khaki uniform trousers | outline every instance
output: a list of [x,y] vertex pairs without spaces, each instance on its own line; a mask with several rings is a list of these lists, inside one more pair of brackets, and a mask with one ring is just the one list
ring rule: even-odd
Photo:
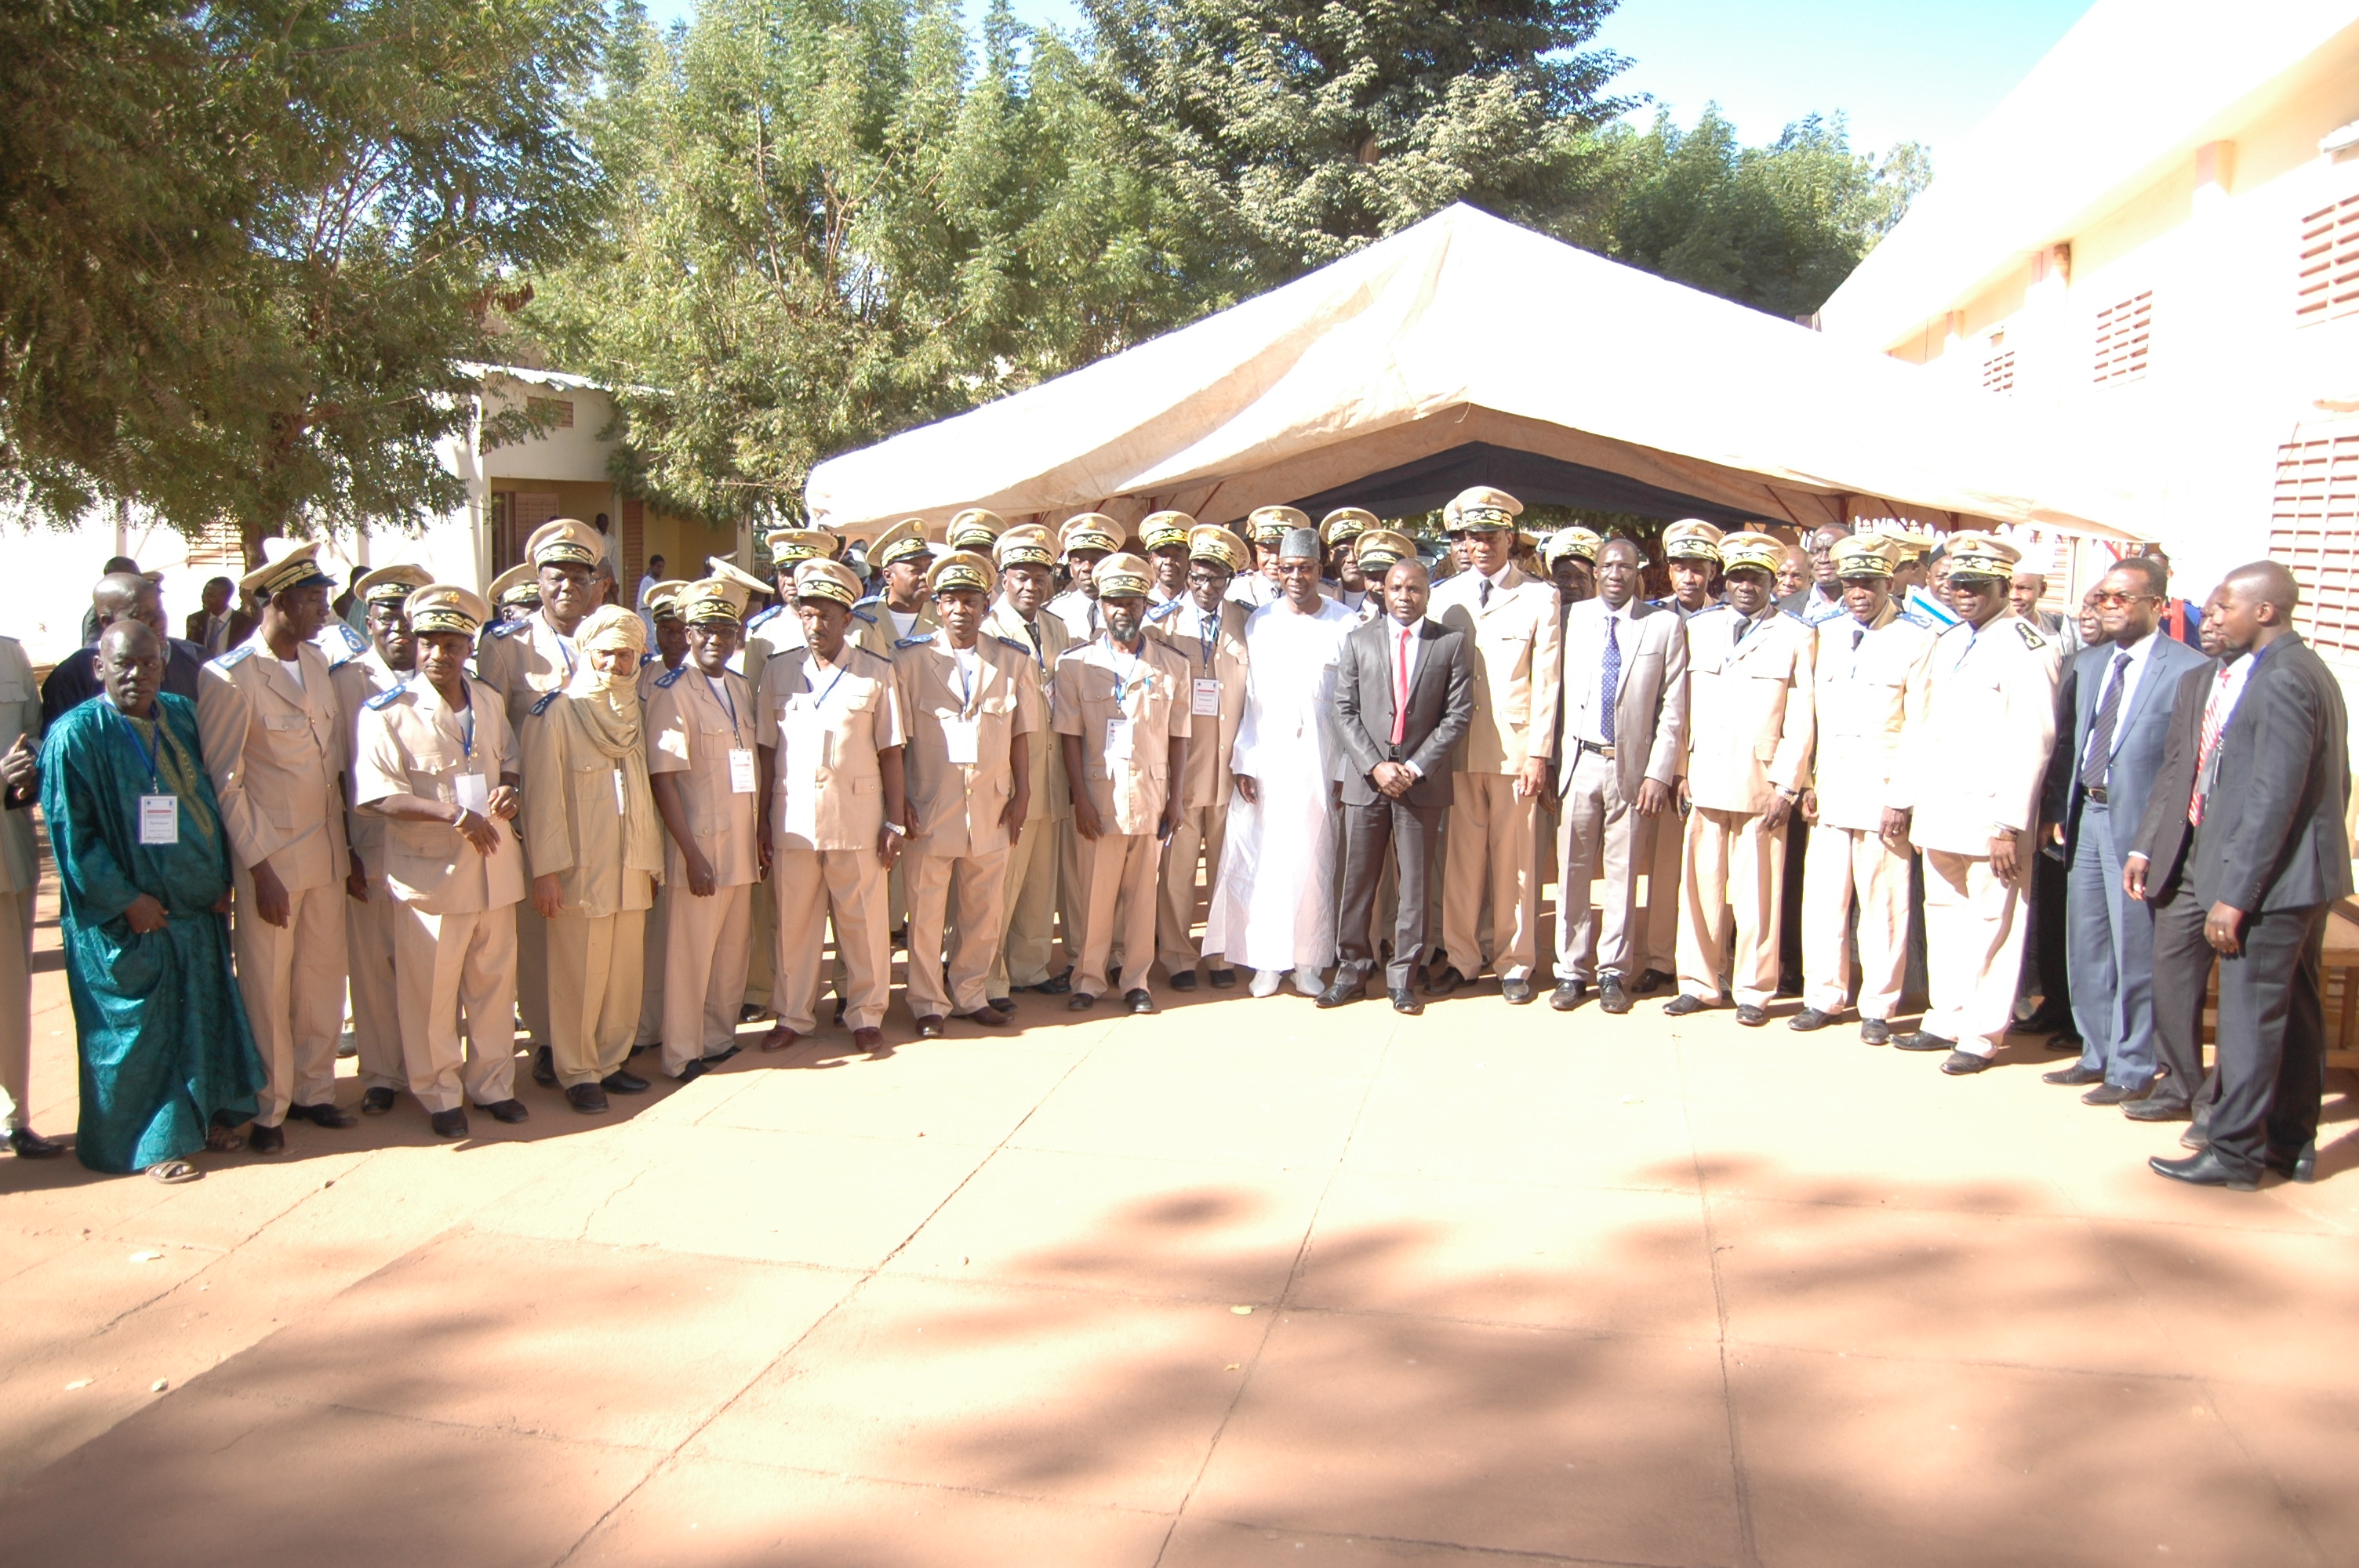
[[906,1000],[913,1015],[919,1018],[976,1011],[988,1004],[987,984],[1004,928],[1006,874],[1014,849],[1005,849],[978,856],[913,855],[900,861],[908,900],[908,954]]
[[759,884],[717,887],[712,896],[701,898],[667,883],[666,941],[658,960],[664,968],[664,1000],[660,1026],[663,1071],[675,1078],[692,1062],[726,1049],[734,1043],[752,952],[751,921]]
[[668,881],[658,883],[645,925],[641,1004],[632,1043],[635,1051],[665,1041],[667,959],[669,919],[673,884]]
[[[1158,878],[1158,953],[1169,974],[1193,973],[1201,952],[1193,936],[1198,907],[1198,866],[1201,860],[1205,868],[1205,886],[1208,892],[1218,881],[1225,836],[1225,804],[1186,810],[1161,853]],[[1227,968],[1226,958],[1217,958],[1213,967]]]
[[1647,836],[1647,886],[1643,939],[1643,968],[1671,977],[1677,973],[1678,937],[1681,920],[1680,870],[1684,855],[1684,821],[1674,806],[1640,830]]
[[1442,901],[1442,932],[1451,965],[1471,980],[1485,967],[1481,927],[1487,912],[1494,949],[1489,959],[1502,980],[1529,979],[1537,962],[1540,879],[1537,853],[1535,799],[1516,797],[1512,774],[1462,772],[1455,773],[1450,817],[1451,842]]
[[749,958],[743,1002],[759,1009],[769,1008],[774,980],[775,924],[775,904],[765,889],[751,899],[749,923]]
[[[1616,763],[1585,749],[1573,765],[1571,784],[1562,798],[1554,849],[1559,874],[1554,968],[1556,979],[1591,984],[1603,972],[1636,978],[1632,964],[1638,946],[1637,878],[1645,848],[1644,823],[1634,802],[1623,797]],[[1593,905],[1593,890],[1602,881],[1603,889]]]
[[[552,1044],[549,981],[549,925],[527,898],[516,905],[517,946],[516,986],[519,1012],[535,1048]],[[530,886],[531,873],[527,866],[527,887]]]
[[1071,989],[1093,998],[1108,990],[1108,970],[1117,948],[1125,955],[1125,989],[1146,988],[1154,945],[1157,913],[1156,881],[1161,846],[1154,835],[1121,835],[1108,832],[1093,841],[1077,840],[1082,865],[1082,938]]
[[[408,1089],[430,1113],[490,1105],[514,1098],[516,905],[493,910],[436,914],[397,903],[393,913],[399,1027]],[[461,1016],[467,1042],[462,1054]]]
[[259,1097],[258,1126],[282,1126],[291,1105],[332,1105],[335,1098],[335,1064],[344,1011],[346,971],[345,889],[341,879],[288,893],[289,919],[284,927],[270,925],[254,915],[251,877],[243,869],[236,873],[232,940],[237,984],[268,1082]]
[[1060,833],[1070,826],[1070,820],[1028,817],[1010,851],[1004,888],[1006,934],[992,965],[986,986],[989,996],[1006,998],[1015,987],[1034,987],[1048,981],[1053,972],[1055,914],[1059,899]]
[[1847,926],[1854,902],[1858,907],[1859,1013],[1862,1019],[1889,1020],[1897,1010],[1903,984],[1907,956],[1910,858],[1892,851],[1877,832],[1822,826],[1811,827],[1803,878],[1802,932],[1807,1005],[1828,1014],[1841,1011],[1850,1000],[1851,946]]
[[779,1024],[802,1034],[812,1032],[826,921],[832,918],[847,1026],[854,1030],[881,1025],[888,1000],[890,973],[889,929],[886,923],[886,873],[872,849],[825,850],[782,849],[777,851],[772,872],[776,936],[773,1006]]
[[553,1064],[563,1087],[597,1082],[621,1068],[627,1059],[639,1012],[643,979],[645,909],[597,918],[568,912],[546,922],[549,977],[548,1001]]
[[1082,940],[1086,928],[1086,860],[1084,841],[1081,840],[1071,815],[1058,820],[1059,866],[1057,898],[1058,915],[1066,964],[1078,968]]
[[30,1005],[30,967],[34,894],[31,891],[19,893],[0,893],[0,1131],[27,1126],[29,1109]]
[[[1924,852],[1926,937],[1930,1003],[1919,1028],[1928,1034],[1954,1041],[1959,1051],[1986,1058],[1995,1055],[2013,1020],[2026,925],[2021,887],[1999,881],[1987,859],[1928,849]],[[2027,867],[2033,852],[2026,836],[2018,835],[2019,857]]]
[[351,1009],[358,1057],[358,1076],[364,1088],[381,1087],[398,1091],[410,1084],[398,1014],[396,945],[399,916],[389,883],[382,874],[368,878],[366,903],[342,899],[347,942]]
[[[1775,998],[1778,956],[1778,912],[1784,860],[1784,831],[1769,832],[1763,815],[1695,807],[1687,819],[1682,883],[1685,902],[1680,927],[1678,969],[1680,992],[1709,1001],[1723,1000],[1720,977],[1725,966],[1738,1005],[1764,1006]],[[1723,915],[1734,914],[1734,936],[1724,935]]]

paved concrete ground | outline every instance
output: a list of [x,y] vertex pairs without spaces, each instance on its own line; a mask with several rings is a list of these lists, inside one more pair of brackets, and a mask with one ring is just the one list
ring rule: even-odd
[[[412,1105],[342,1134],[295,1125],[283,1158],[208,1158],[209,1179],[175,1190],[59,1163],[0,1162],[0,1557],[19,1564],[793,1564],[799,1568],[1587,1563],[1664,1564],[2341,1564],[2359,1562],[2359,1147],[2350,1083],[2336,1083],[2321,1183],[2244,1195],[2170,1186],[2141,1168],[2178,1130],[2137,1128],[2037,1081],[2052,1058],[2030,1044],[1966,1081],[1855,1038],[1660,1017],[1658,998],[1623,1020],[1506,1008],[1490,987],[1404,1022],[1377,1002],[1321,1015],[1301,998],[1176,1001],[1158,1019],[1069,1018],[1057,999],[1027,998],[1021,1035],[904,1044],[881,1060],[853,1059],[841,1034],[587,1119],[527,1084],[532,1122],[440,1145]],[[71,1033],[49,927],[44,929],[36,1095],[44,1129],[71,1130]]]

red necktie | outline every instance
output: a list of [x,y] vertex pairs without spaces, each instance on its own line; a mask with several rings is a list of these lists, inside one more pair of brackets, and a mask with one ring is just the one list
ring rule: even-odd
[[1406,714],[1409,693],[1409,671],[1408,656],[1414,627],[1403,627],[1399,635],[1396,686],[1396,709],[1390,742],[1397,747],[1404,742],[1406,731]]
[[2201,736],[2197,772],[2187,818],[2190,826],[2200,826],[2203,816],[2207,769],[2221,737],[2225,717],[2223,701],[2231,674],[2231,668],[2223,667],[2205,710]]

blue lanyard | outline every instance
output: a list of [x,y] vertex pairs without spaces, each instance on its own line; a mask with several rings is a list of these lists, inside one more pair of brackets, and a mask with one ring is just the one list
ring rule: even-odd
[[473,742],[476,730],[475,718],[471,702],[464,710],[465,718],[462,730],[462,761],[472,762]]
[[[158,752],[150,750],[126,715],[123,714],[119,708],[114,708],[123,730],[132,741],[150,775],[152,790],[158,795],[162,793],[158,765]],[[160,727],[162,720],[159,707],[157,721]],[[110,708],[114,708],[110,695],[106,699]]]
[[[838,665],[828,687],[824,692],[819,692],[814,696],[812,706],[814,709],[822,708],[845,672],[845,666]],[[813,691],[810,664],[807,660],[805,670],[807,695],[811,695]]]
[[[1136,679],[1144,683],[1147,678],[1143,654],[1145,633],[1141,634],[1141,654],[1130,656],[1132,662],[1130,673],[1126,676],[1115,669],[1116,684],[1114,698],[1115,705],[1120,708],[1133,679]],[[1121,656],[1122,651],[1109,633],[1107,643],[1111,655]]]
[[[959,655],[960,651],[953,648],[951,652],[952,660],[959,676],[962,699],[961,713],[962,718],[966,717],[973,707],[973,687],[965,665]],[[980,655],[976,649],[978,660]]]

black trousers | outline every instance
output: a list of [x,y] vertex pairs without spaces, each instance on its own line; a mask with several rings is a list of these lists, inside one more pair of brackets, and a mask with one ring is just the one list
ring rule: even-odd
[[1363,983],[1375,965],[1368,938],[1377,892],[1388,856],[1397,873],[1397,910],[1386,983],[1388,990],[1409,988],[1422,964],[1428,935],[1429,878],[1440,828],[1448,806],[1414,806],[1386,798],[1366,806],[1344,805],[1342,809],[1342,867],[1337,910],[1338,984]]
[[2215,955],[2202,934],[2208,907],[2199,902],[2183,881],[2170,893],[2155,902],[2153,997],[2157,1063],[2165,1076],[2153,1093],[2158,1098],[2201,1107],[2206,1101],[2201,1043],[2201,1014]]
[[2256,914],[2245,920],[2240,956],[2222,957],[2217,1040],[2219,1083],[2210,1125],[2211,1148],[2230,1172],[2257,1176],[2268,1152],[2295,1153],[2315,1141],[2323,1091],[2325,1044],[2322,975],[2322,947],[2328,905]]
[[2028,992],[2036,983],[2042,999],[2038,1010],[2044,1016],[2060,1019],[2062,1029],[2072,1030],[2069,956],[2069,922],[2066,912],[2070,878],[2069,862],[2045,846],[2032,857],[2033,871],[2026,946],[2018,997]]

